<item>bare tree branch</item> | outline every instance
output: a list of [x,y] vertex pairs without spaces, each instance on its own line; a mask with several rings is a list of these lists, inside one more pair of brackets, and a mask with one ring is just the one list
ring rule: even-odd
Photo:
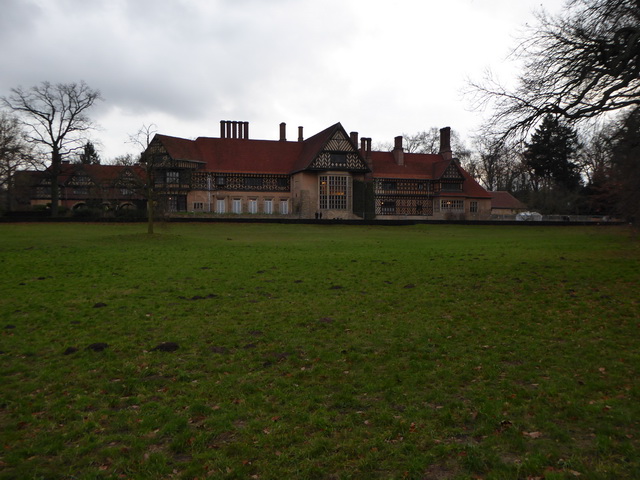
[[491,126],[490,130],[504,137],[525,136],[547,115],[553,115],[573,124],[611,112],[640,105],[640,2],[636,0],[571,0],[559,16],[551,16],[544,12],[537,14],[537,24],[530,29],[528,37],[519,44],[513,54],[514,58],[525,63],[515,88],[509,90],[489,74],[480,82],[470,81],[469,85],[476,108],[492,108],[493,112],[487,124]]

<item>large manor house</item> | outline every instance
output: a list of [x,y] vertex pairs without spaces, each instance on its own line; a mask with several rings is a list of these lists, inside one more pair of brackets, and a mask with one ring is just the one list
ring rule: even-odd
[[[200,137],[194,140],[156,134],[141,157],[148,167],[131,166],[63,164],[59,178],[60,204],[71,209],[94,205],[109,209],[143,209],[146,202],[142,183],[153,182],[155,200],[169,214],[189,213],[215,217],[278,217],[308,219],[435,219],[487,219],[491,212],[491,195],[472,178],[452,155],[449,127],[440,130],[440,149],[438,154],[406,153],[401,136],[396,137],[392,151],[372,151],[370,138],[360,138],[357,132],[347,133],[341,124],[337,123],[308,138],[303,138],[303,127],[298,127],[297,140],[287,140],[286,124],[281,123],[279,140],[258,140],[249,138],[249,122],[220,121],[220,138]],[[30,205],[50,203],[50,179],[44,171],[32,177]]]

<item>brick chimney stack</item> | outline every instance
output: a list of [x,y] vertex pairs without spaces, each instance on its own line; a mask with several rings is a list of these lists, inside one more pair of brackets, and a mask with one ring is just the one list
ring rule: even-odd
[[279,140],[284,142],[285,140],[286,142],[286,124],[287,123],[283,122],[281,123],[280,124],[280,138]]
[[403,136],[398,136],[394,138],[395,144],[393,151],[394,158],[396,162],[396,164],[400,166],[404,166],[404,159],[403,140]]
[[298,129],[298,142],[302,142],[304,140],[303,133],[303,126],[299,126]]
[[370,169],[371,167],[371,138],[368,138],[362,137],[360,141],[361,143],[360,152],[365,161],[369,167]]
[[440,130],[440,147],[439,154],[442,155],[445,160],[452,160],[451,137],[451,127],[445,127]]
[[220,138],[227,139],[248,139],[249,133],[249,122],[237,121],[229,121],[222,120],[220,123]]
[[358,146],[358,132],[350,132],[350,138],[352,142],[357,149]]

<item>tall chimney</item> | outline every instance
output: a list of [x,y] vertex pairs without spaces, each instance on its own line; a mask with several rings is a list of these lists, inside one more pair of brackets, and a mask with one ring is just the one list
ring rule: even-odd
[[303,126],[299,126],[298,129],[298,142],[302,142],[304,140],[303,133]]
[[232,136],[231,121],[226,121],[226,129],[225,138],[231,138]]
[[238,123],[240,122],[234,121],[232,123],[232,137],[233,139],[237,139],[238,137]]
[[358,132],[350,132],[350,137],[352,142],[357,149],[358,146]]
[[287,123],[284,122],[280,123],[280,141],[286,141],[286,124]]
[[361,147],[360,152],[365,162],[370,169],[373,169],[372,165],[371,154],[371,138],[362,137],[360,141],[361,143]]
[[452,160],[452,153],[450,140],[451,138],[451,131],[450,127],[445,127],[440,130],[440,147],[439,154],[442,155],[445,160]]
[[242,123],[244,127],[243,132],[243,139],[248,139],[249,137],[249,123],[250,122],[246,121]]
[[394,158],[396,162],[396,164],[400,166],[404,166],[404,159],[403,140],[403,136],[398,136],[394,138],[395,144],[393,151]]
[[220,122],[220,138],[225,138],[225,122],[226,121],[222,120]]

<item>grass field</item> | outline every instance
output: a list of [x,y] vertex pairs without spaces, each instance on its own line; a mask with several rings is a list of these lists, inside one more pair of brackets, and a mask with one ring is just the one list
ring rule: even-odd
[[220,478],[258,479],[640,479],[640,243],[624,227],[352,226],[196,224],[167,225],[148,237],[144,225],[56,224],[0,224],[0,316],[0,479]]

